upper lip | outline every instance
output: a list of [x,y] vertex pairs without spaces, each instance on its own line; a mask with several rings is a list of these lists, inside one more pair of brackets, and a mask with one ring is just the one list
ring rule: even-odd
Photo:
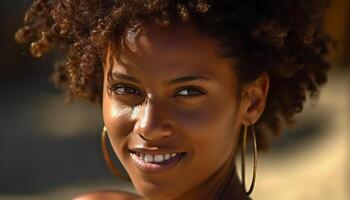
[[152,147],[132,147],[128,150],[132,152],[137,152],[147,154],[164,154],[181,153],[185,153],[185,151],[183,150],[176,149],[172,148],[168,148]]

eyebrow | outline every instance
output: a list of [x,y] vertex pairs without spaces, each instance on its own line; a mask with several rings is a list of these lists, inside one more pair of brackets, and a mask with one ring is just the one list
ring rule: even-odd
[[119,79],[127,81],[134,82],[140,84],[141,82],[137,79],[133,77],[129,76],[125,74],[114,72],[113,72],[111,77],[114,79]]
[[197,80],[201,80],[210,81],[210,79],[206,77],[200,76],[184,76],[186,77],[181,77],[170,81],[166,83],[166,85],[170,85],[177,84],[183,82],[187,82]]
[[[186,76],[178,78],[169,81],[164,84],[167,85],[172,85],[184,82],[188,82],[197,80],[201,80],[210,81],[210,79],[206,77],[202,76]],[[136,83],[140,84],[141,82],[141,81],[131,76],[124,74],[116,72],[114,72],[113,71],[112,76],[115,80],[115,78],[119,79]]]

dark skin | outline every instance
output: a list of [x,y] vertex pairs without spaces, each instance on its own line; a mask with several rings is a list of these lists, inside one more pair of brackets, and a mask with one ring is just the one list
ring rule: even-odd
[[[133,38],[132,30],[123,34],[126,47],[120,53],[123,63],[117,61],[112,51],[108,50],[104,71],[103,108],[103,117],[113,149],[128,173],[134,185],[140,196],[115,191],[90,193],[76,198],[77,200],[98,199],[214,199],[220,198],[225,199],[250,199],[244,193],[236,172],[234,161],[240,131],[242,127],[255,124],[264,110],[269,86],[269,78],[265,73],[252,83],[243,86],[238,90],[239,83],[235,73],[231,66],[233,61],[227,58],[223,58],[218,52],[219,47],[216,40],[205,36],[189,25],[167,30],[151,25],[145,27],[147,34],[140,38],[137,46]],[[137,168],[130,157],[128,149],[137,145],[156,151],[180,151],[186,153],[180,162],[170,170],[160,174],[150,174],[144,173]],[[126,75],[136,80],[122,79],[117,73]],[[113,73],[114,77],[108,78],[109,70]],[[186,79],[178,79],[189,76],[198,78]],[[181,81],[172,81],[176,79]]]

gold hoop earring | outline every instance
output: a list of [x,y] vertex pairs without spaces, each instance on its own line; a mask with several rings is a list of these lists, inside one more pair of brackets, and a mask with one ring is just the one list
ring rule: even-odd
[[245,176],[245,159],[247,138],[248,126],[245,125],[244,128],[243,138],[241,155],[242,161],[242,165],[241,169],[242,175],[242,183],[245,194],[249,196],[252,192],[254,188],[256,176],[257,168],[257,147],[255,131],[253,126],[251,127],[252,129],[253,140],[254,150],[254,163],[253,172],[253,176],[252,180],[251,185],[248,191],[247,191],[246,187]]
[[108,167],[113,174],[118,177],[128,180],[130,180],[130,178],[126,176],[124,176],[119,172],[117,168],[114,164],[112,160],[110,159],[106,142],[107,138],[107,130],[105,126],[104,125],[102,132],[101,143],[103,155],[105,161]]

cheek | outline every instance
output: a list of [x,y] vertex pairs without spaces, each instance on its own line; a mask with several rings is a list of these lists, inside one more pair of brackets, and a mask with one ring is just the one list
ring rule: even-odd
[[132,130],[132,123],[130,123],[130,116],[132,116],[133,110],[132,108],[124,106],[118,103],[111,98],[105,93],[103,100],[103,117],[105,126],[108,131],[108,136],[110,140],[112,146],[115,152],[117,153],[118,157],[120,156],[122,151],[126,151],[126,149],[123,149],[126,138]]
[[213,174],[226,163],[236,147],[237,137],[237,129],[239,122],[237,115],[237,106],[235,103],[223,101],[212,101],[212,103],[208,103],[205,107],[196,111],[179,114],[181,120],[178,121],[182,126],[181,134],[182,138],[189,146],[190,150],[186,164],[181,173],[191,176],[192,181],[188,183],[188,188],[203,181]]
[[235,103],[219,101],[212,101],[212,103],[208,103],[203,108],[196,111],[184,113],[179,118],[179,122],[184,130],[182,131],[187,140],[191,142],[192,150],[198,158],[206,157],[215,159],[220,157],[227,158],[232,151],[235,142],[236,128],[238,126],[238,122],[236,114],[237,107]]

